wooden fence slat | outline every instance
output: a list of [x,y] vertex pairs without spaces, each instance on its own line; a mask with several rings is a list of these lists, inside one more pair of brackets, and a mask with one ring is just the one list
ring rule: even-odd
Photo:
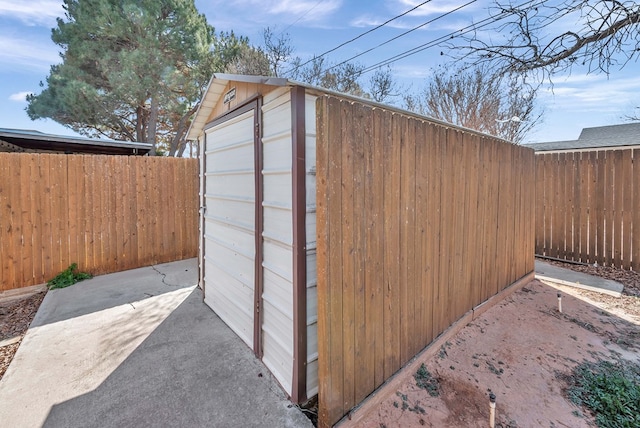
[[332,231],[332,226],[329,220],[329,210],[327,206],[329,193],[329,184],[332,180],[329,164],[329,142],[327,102],[326,97],[316,104],[317,124],[317,141],[322,142],[316,145],[316,168],[317,172],[316,193],[316,217],[317,229],[326,233],[317,233],[317,271],[318,283],[317,288],[318,310],[318,353],[324,357],[318,359],[318,377],[325,382],[319,382],[318,393],[318,422],[320,427],[326,427],[339,418],[338,412],[333,410],[336,402],[341,399],[333,392],[337,371],[341,371],[342,367],[334,367],[335,371],[331,372],[332,354],[333,350],[331,346],[333,339],[331,335],[333,321],[331,299],[332,289],[330,281],[333,273],[329,267],[329,251],[333,243],[330,239]]
[[[335,99],[325,99],[316,107],[321,119],[317,137],[326,143],[318,146],[317,153],[317,161],[319,178],[318,197],[318,227],[325,230],[326,234],[318,233],[318,260],[323,263],[319,266],[318,299],[319,311],[324,308],[323,313],[319,312],[319,342],[319,352],[325,358],[319,358],[319,375],[324,381],[319,383],[319,418],[320,426],[330,426],[344,414],[343,400],[344,384],[342,310],[342,282],[343,270],[341,261],[342,255],[342,167],[341,108]],[[325,277],[321,276],[322,268],[325,272]]]
[[628,270],[632,267],[631,263],[632,257],[631,249],[632,249],[633,230],[632,225],[632,215],[634,210],[633,199],[633,176],[632,169],[633,167],[632,150],[624,150],[622,160],[622,180],[617,184],[622,188],[621,193],[623,209],[622,219],[623,225],[621,233],[623,253],[621,256],[621,267]]
[[385,340],[387,344],[385,360],[385,378],[396,372],[400,366],[400,334],[399,311],[400,305],[398,289],[400,259],[399,255],[400,243],[400,227],[399,220],[400,198],[400,178],[397,166],[400,161],[400,146],[398,142],[399,133],[398,126],[398,115],[391,114],[385,127],[386,131],[383,142],[384,148],[384,164],[383,168],[385,172],[384,191],[385,198],[384,202],[385,246],[384,262],[385,266],[385,311],[384,315],[385,323]]
[[429,142],[427,138],[424,122],[418,122],[415,127],[415,138],[416,142],[415,163],[416,174],[415,183],[415,197],[416,201],[415,216],[416,221],[415,230],[416,236],[414,260],[416,268],[416,293],[414,302],[416,313],[416,322],[419,327],[414,345],[419,349],[423,344],[431,341],[430,311],[429,274],[428,270],[429,260],[427,256],[428,236],[427,214],[429,210],[428,205],[430,199],[427,156]]
[[[343,408],[349,409],[355,406],[355,331],[355,254],[358,250],[355,246],[355,239],[356,215],[354,203],[354,161],[355,155],[354,150],[355,126],[343,126],[342,133],[342,156],[343,160],[342,177],[342,205],[343,209],[342,250],[343,269],[342,276],[342,288],[343,292],[342,305],[344,331],[343,336],[344,370]],[[353,105],[344,101],[341,106],[342,123],[348,123],[354,116]]]
[[354,243],[353,253],[354,259],[353,287],[354,295],[354,362],[355,366],[354,375],[354,403],[359,403],[369,394],[373,387],[371,372],[373,368],[372,351],[372,345],[368,340],[367,329],[368,329],[366,313],[368,304],[368,288],[365,282],[365,271],[369,268],[365,263],[367,250],[366,245],[367,224],[365,206],[366,167],[365,156],[365,145],[370,144],[370,133],[365,131],[365,125],[368,112],[364,105],[354,104],[352,108],[352,116],[355,120],[353,139],[352,159],[353,165],[353,221]]
[[[34,226],[34,217],[32,208],[35,201],[33,197],[29,197],[24,199],[21,204],[21,238],[20,255],[18,262],[17,268],[20,273],[18,280],[22,283],[27,282],[32,282],[34,277],[33,240],[32,241]],[[21,156],[19,159],[19,167],[21,171],[21,178],[19,184],[20,193],[25,194],[25,190],[30,189],[31,175],[30,177],[31,167],[30,156]]]
[[10,153],[3,164],[3,172],[5,175],[2,182],[7,184],[5,193],[6,195],[6,201],[3,205],[4,212],[3,219],[3,229],[2,244],[4,248],[2,261],[3,289],[14,289],[15,275],[14,258],[17,251],[15,244],[15,238],[16,234],[15,227],[17,223],[14,214],[20,202],[19,197],[19,192],[16,188],[15,165],[16,156]]
[[441,237],[439,225],[440,225],[441,191],[440,181],[442,176],[440,152],[441,148],[440,141],[440,127],[434,126],[427,126],[427,130],[429,143],[427,152],[428,184],[429,199],[428,204],[429,209],[426,216],[427,234],[426,239],[428,240],[427,251],[427,262],[429,290],[427,297],[430,303],[429,309],[430,330],[427,335],[433,339],[440,333],[439,328],[439,320],[442,303],[439,296],[439,278],[440,268],[439,259],[434,255],[439,254]]
[[613,240],[612,249],[612,265],[619,268],[622,267],[622,249],[623,233],[622,229],[623,223],[623,208],[624,204],[623,197],[623,192],[625,188],[625,184],[623,180],[623,152],[618,150],[614,152],[612,161],[614,165],[612,169],[613,175],[612,189],[613,197],[612,235]]
[[367,315],[368,331],[372,332],[374,342],[374,388],[378,387],[386,380],[384,367],[386,343],[384,339],[384,327],[385,323],[383,318],[385,313],[384,286],[384,209],[384,194],[381,190],[384,186],[384,171],[381,167],[383,163],[383,146],[384,122],[381,109],[374,109],[372,113],[372,127],[373,137],[371,143],[365,146],[370,150],[370,161],[367,165],[367,175],[371,177],[371,186],[366,191],[371,207],[364,207],[371,219],[369,223],[369,235],[366,240],[369,245],[367,253],[369,257],[366,262],[367,269],[365,275],[371,275],[371,281],[367,280],[367,287],[372,281],[373,285],[371,307]]
[[633,238],[631,242],[631,265],[634,271],[640,271],[640,150],[636,149],[632,150],[633,165],[631,173],[633,177],[633,199],[631,205],[633,214],[631,218],[633,223],[631,226],[631,233],[633,234]]

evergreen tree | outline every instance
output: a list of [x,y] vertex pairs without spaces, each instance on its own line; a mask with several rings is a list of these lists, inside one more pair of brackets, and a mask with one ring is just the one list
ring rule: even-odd
[[61,64],[52,66],[42,93],[29,96],[27,112],[32,119],[50,118],[84,135],[153,143],[155,149],[160,148],[172,155],[179,155],[184,151],[186,131],[205,87],[213,71],[224,69],[248,42],[245,38],[236,38],[233,33],[216,35],[204,16],[198,13],[192,0],[64,0],[65,19],[57,19],[57,28],[52,29],[52,40],[63,49]]

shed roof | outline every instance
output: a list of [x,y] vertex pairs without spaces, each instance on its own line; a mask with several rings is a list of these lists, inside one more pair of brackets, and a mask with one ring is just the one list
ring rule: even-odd
[[202,133],[209,117],[220,99],[224,96],[225,89],[230,81],[277,86],[300,86],[310,90],[325,94],[332,95],[356,101],[362,102],[388,110],[423,118],[428,121],[457,129],[474,134],[486,136],[492,138],[501,138],[478,131],[449,123],[444,121],[392,106],[383,104],[372,100],[323,88],[318,87],[305,83],[283,78],[263,76],[255,76],[218,73],[214,73],[212,76],[204,95],[188,131],[186,139],[192,141],[197,139]]
[[215,73],[211,78],[187,134],[187,140],[195,140],[200,135],[206,124],[208,118],[218,102],[223,95],[227,84],[231,81],[279,86],[285,86],[289,84],[296,85],[287,79],[274,77],[260,76],[237,75],[231,74]]
[[559,141],[529,144],[528,146],[537,151],[583,150],[587,149],[604,148],[617,148],[640,145],[640,122],[635,123],[631,123],[588,128],[584,128],[577,140]]
[[33,130],[29,130],[5,128],[0,128],[0,151],[36,151],[88,154],[123,155],[143,155],[148,153],[151,149],[152,145],[148,143],[117,141],[105,139],[95,139],[71,136],[63,136],[44,133]]

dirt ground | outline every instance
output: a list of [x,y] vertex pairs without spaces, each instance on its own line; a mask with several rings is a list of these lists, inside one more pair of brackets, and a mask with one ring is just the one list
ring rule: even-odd
[[2,378],[18,348],[46,293],[40,292],[33,295],[0,302],[0,379]]
[[[403,373],[401,386],[394,391],[384,391],[387,395],[382,405],[363,416],[355,417],[357,427],[487,427],[489,418],[489,392],[496,394],[496,427],[594,427],[593,417],[568,401],[563,394],[572,369],[582,361],[613,360],[620,358],[640,361],[640,302],[637,273],[629,273],[630,285],[621,298],[565,287],[554,288],[535,280],[524,286],[468,325],[430,357],[422,360],[431,378],[426,389],[418,388],[415,373]],[[558,290],[562,295],[562,313],[558,312]]]

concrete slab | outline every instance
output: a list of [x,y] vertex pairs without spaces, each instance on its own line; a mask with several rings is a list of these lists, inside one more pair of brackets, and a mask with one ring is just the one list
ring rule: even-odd
[[535,265],[536,278],[547,283],[564,285],[607,294],[616,297],[620,297],[623,290],[623,284],[612,280],[608,280],[603,278],[586,274],[555,266],[542,261],[536,260]]
[[157,426],[228,427],[245,426],[312,427],[310,421],[288,400],[275,380],[247,347],[202,301],[201,289],[197,288],[197,261],[192,259],[98,277],[64,289],[50,291],[45,298],[11,365],[0,382],[0,421],[12,427],[90,427]]

